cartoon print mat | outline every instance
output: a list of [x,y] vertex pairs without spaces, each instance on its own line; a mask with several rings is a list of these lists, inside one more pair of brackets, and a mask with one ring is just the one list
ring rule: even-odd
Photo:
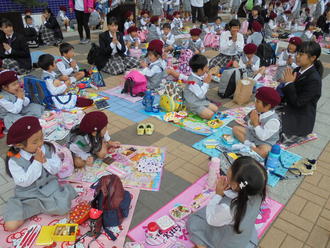
[[123,88],[123,86],[121,85],[116,87],[103,91],[103,93],[119,97],[120,98],[124,99],[130,102],[135,103],[142,100],[144,98],[140,97],[133,97],[129,95],[131,94],[122,94],[121,92]]
[[[205,175],[199,179],[192,185],[156,212],[141,223],[129,231],[128,236],[133,240],[142,244],[147,248],[168,248],[183,247],[190,248],[194,246],[189,239],[189,234],[185,226],[186,218],[175,222],[174,228],[166,233],[160,234],[154,240],[146,238],[146,226],[151,222],[156,220],[161,217],[169,214],[170,210],[178,205],[191,206],[193,202],[198,202],[201,206],[205,206],[210,198],[215,193],[204,188],[207,180],[207,175]],[[258,238],[260,239],[269,226],[275,219],[283,207],[283,205],[267,197],[265,202],[261,205],[260,213],[257,218],[255,226],[258,234]]]
[[[3,225],[4,222],[2,217],[0,217],[0,236],[1,248],[12,248],[22,237],[28,228],[32,225],[53,225],[59,223],[66,223],[68,219],[68,215],[60,216],[51,216],[42,214],[30,218],[18,231],[11,233],[5,232]],[[139,194],[140,191],[137,189],[126,189],[131,193],[132,199],[130,211],[128,217],[124,219],[122,225],[118,228],[115,229],[118,230],[118,237],[116,241],[112,241],[104,232],[95,242],[91,243],[91,247],[96,248],[101,248],[124,247],[125,240],[134,212]],[[75,188],[79,189],[79,196],[73,200],[72,204],[72,208],[80,202],[85,201],[89,201],[93,199],[93,190],[89,188],[90,184],[88,183],[83,183],[79,184],[72,184]],[[56,242],[56,248],[73,248],[73,242]],[[89,229],[88,223],[86,222],[79,226],[81,234],[85,234]],[[85,238],[82,244],[78,244],[76,248],[83,248],[88,246],[86,245],[90,242],[91,238]],[[39,246],[33,245],[30,247],[43,247],[45,246]]]

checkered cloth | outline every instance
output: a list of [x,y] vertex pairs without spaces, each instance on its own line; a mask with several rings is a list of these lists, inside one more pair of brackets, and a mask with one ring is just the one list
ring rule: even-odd
[[7,58],[2,60],[3,64],[2,68],[9,70],[16,71],[19,75],[26,74],[30,72],[31,71],[24,68],[21,68],[19,65],[19,64],[16,60]]
[[306,137],[302,136],[290,135],[284,134],[286,133],[281,133],[280,142],[282,144],[288,147],[292,146],[292,145],[301,143],[306,140]]
[[231,56],[225,55],[220,53],[220,54],[212,58],[209,63],[209,68],[212,68],[218,66],[221,68],[226,66],[230,61],[234,61],[234,60],[238,62],[240,58],[238,55]]
[[108,73],[112,75],[116,75],[124,73],[125,71],[139,66],[139,60],[136,58],[128,56],[121,56],[117,54],[112,56],[111,57],[106,64],[102,70],[104,72]]
[[54,35],[54,31],[50,29],[43,25],[40,28],[39,33],[40,31],[40,36],[43,43],[47,45],[51,45],[55,44],[57,40],[56,40]]

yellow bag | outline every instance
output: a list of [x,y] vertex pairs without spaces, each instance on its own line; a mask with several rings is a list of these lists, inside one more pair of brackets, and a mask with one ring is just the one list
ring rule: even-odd
[[166,112],[176,112],[182,110],[184,110],[183,99],[183,89],[184,85],[182,83],[172,82],[168,82],[165,86],[165,91],[160,97],[160,102],[159,104],[161,109]]

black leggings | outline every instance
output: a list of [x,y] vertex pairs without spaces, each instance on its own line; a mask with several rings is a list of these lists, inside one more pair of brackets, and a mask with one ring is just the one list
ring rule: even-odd
[[204,19],[204,8],[202,7],[197,7],[191,6],[192,10],[192,22],[194,23],[196,22],[197,13],[198,11],[198,18],[197,18],[200,22],[201,21]]
[[75,10],[76,20],[77,18],[78,32],[81,40],[82,38],[83,40],[83,27],[84,27],[86,34],[86,39],[90,39],[90,30],[88,25],[90,14],[91,13],[84,13],[83,11],[79,11]]

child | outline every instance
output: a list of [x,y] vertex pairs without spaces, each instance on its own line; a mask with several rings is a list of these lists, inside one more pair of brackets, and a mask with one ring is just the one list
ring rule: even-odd
[[[32,17],[32,10],[30,9],[26,9],[24,12],[24,16],[31,16]],[[34,25],[34,22],[33,18],[32,19]]]
[[0,73],[0,85],[1,89],[0,94],[0,118],[3,119],[6,129],[8,130],[12,124],[23,116],[34,116],[40,118],[45,108],[39,104],[31,103],[30,102],[29,98],[25,97],[24,90],[20,87],[17,76],[16,72],[7,70]]
[[310,13],[310,9],[309,8],[305,8],[304,12],[302,13],[300,18],[300,22],[303,24],[310,22],[312,22],[313,19]]
[[67,8],[64,6],[60,6],[59,9],[59,11],[56,19],[59,25],[62,26],[64,25],[66,31],[70,31],[70,20],[67,16],[66,14]]
[[246,42],[249,43],[253,43],[257,46],[258,46],[262,43],[263,37],[262,32],[261,34],[262,29],[262,25],[259,22],[255,21],[254,21],[251,26],[251,32],[252,32],[248,37]]
[[198,54],[203,53],[205,52],[205,48],[202,40],[200,37],[202,30],[198,28],[195,28],[190,30],[191,39],[187,40],[184,45],[185,48],[188,49],[192,50],[194,54]]
[[297,67],[296,62],[296,56],[302,41],[300,37],[293,37],[289,39],[289,44],[286,50],[282,51],[282,52],[279,57],[278,64],[277,62],[278,66],[276,77],[276,80],[280,80],[281,81],[285,68],[289,66],[290,67],[293,69],[295,69]]
[[133,12],[129,11],[127,13],[126,11],[125,17],[124,30],[124,34],[127,34],[127,30],[132,26],[135,26],[135,24],[133,20],[134,20],[134,17]]
[[33,20],[31,16],[26,16],[24,17],[25,23],[24,30],[24,34],[29,47],[32,48],[38,47],[39,45],[39,40],[38,28],[33,24]]
[[164,23],[166,24],[163,24],[162,36],[162,40],[164,44],[164,51],[166,52],[170,52],[174,50],[175,36],[172,34],[171,29],[171,25],[168,23]]
[[206,57],[200,54],[196,54],[189,60],[189,65],[192,71],[191,75],[188,77],[188,81],[193,81],[193,84],[187,84],[183,92],[184,97],[186,105],[189,111],[190,111],[204,119],[211,119],[216,112],[218,111],[218,107],[212,103],[208,101],[206,96],[209,86],[210,81],[211,83],[211,74],[207,74],[208,72],[208,65],[207,67],[208,62]]
[[243,51],[244,53],[241,57],[239,63],[240,68],[243,68],[247,70],[247,76],[256,80],[257,80],[265,73],[265,69],[266,69],[264,66],[260,68],[260,58],[254,54],[257,52],[257,47],[254,43],[250,43],[245,45]]
[[148,29],[147,42],[151,42],[153,40],[157,40],[161,39],[161,31],[159,27],[159,17],[157,16],[152,16],[150,19],[150,24],[149,22]]
[[316,39],[315,35],[313,34],[316,28],[315,24],[311,22],[308,22],[305,27],[305,29],[303,33],[300,38],[301,38],[302,41],[315,41]]
[[163,14],[163,4],[167,1],[165,0],[153,0],[151,6],[152,15],[155,16],[163,16],[164,12]]
[[263,28],[264,22],[263,16],[262,18],[260,11],[261,13],[261,10],[259,6],[254,6],[251,12],[251,15],[250,15],[248,20],[249,24],[248,30],[249,29],[250,30],[252,29],[252,25],[255,21],[260,23],[261,24],[261,28]]
[[75,168],[82,168],[86,166],[92,166],[96,158],[104,159],[108,153],[108,149],[114,149],[119,147],[121,143],[117,142],[110,141],[110,137],[107,130],[108,120],[107,116],[103,112],[99,111],[95,111],[86,114],[81,121],[79,125],[75,126],[70,132],[69,144],[69,148],[73,154],[74,164]]
[[[252,110],[246,117],[247,127],[237,126],[233,126],[233,132],[236,138],[246,146],[248,146],[257,153],[264,158],[266,158],[272,146],[278,142],[280,137],[280,133],[281,123],[277,114],[274,109],[281,101],[281,97],[275,89],[268,87],[262,87],[257,90],[256,96],[255,106],[255,110]],[[233,149],[240,147],[239,145],[234,148]]]
[[176,35],[182,34],[183,23],[180,16],[180,11],[175,11],[173,14],[174,19],[173,20],[171,24],[172,32],[175,36]]
[[278,29],[276,21],[277,15],[275,12],[271,12],[269,15],[268,20],[265,24],[264,28],[265,34],[265,38],[268,39],[276,38],[280,35],[277,33]]
[[133,49],[138,49],[138,48],[140,44],[140,38],[139,40],[138,35],[137,31],[138,31],[137,27],[133,26],[132,26],[126,30],[128,34],[124,36],[124,38],[125,44],[128,49],[135,48]]
[[108,31],[103,32],[99,36],[99,41],[100,47],[106,55],[108,60],[106,64],[102,70],[107,73],[113,75],[117,75],[122,73],[129,69],[131,69],[138,66],[139,62],[136,58],[125,55],[126,51],[126,48],[122,33],[118,31],[118,23],[117,19],[113,17],[109,17],[107,21]]
[[217,17],[215,20],[215,22],[213,28],[213,29],[216,34],[216,35],[220,35],[223,30],[223,26],[221,25],[222,23],[222,19],[221,17]]
[[71,208],[71,202],[76,196],[76,192],[70,184],[59,184],[56,176],[61,166],[61,161],[55,152],[55,148],[49,143],[44,142],[43,133],[39,121],[36,117],[26,116],[15,122],[8,131],[7,140],[7,144],[10,145],[6,160],[6,171],[8,175],[12,177],[15,183],[15,196],[9,199],[6,205],[4,213],[4,230],[11,232],[17,230],[24,222],[27,219],[38,214],[63,215],[69,212]]
[[277,21],[281,27],[285,29],[286,30],[291,30],[292,20],[291,21],[292,14],[291,10],[287,10],[285,11],[284,11],[282,15],[279,15]]
[[258,243],[257,233],[255,227],[256,218],[260,212],[260,208],[262,203],[266,197],[267,173],[264,167],[254,159],[250,157],[245,156],[237,159],[227,171],[227,176],[221,176],[217,182],[216,193],[205,207],[190,216],[187,222],[187,228],[190,236],[190,240],[199,248],[206,248],[233,247],[238,248],[253,247],[257,247]]
[[145,10],[142,10],[141,13],[142,18],[140,20],[141,29],[143,30],[147,30],[148,29],[149,17],[149,12]]
[[60,27],[50,8],[46,8],[43,12],[41,19],[42,19],[42,24],[43,24],[40,28],[40,36],[43,43],[47,45],[54,45],[56,46],[61,43],[63,39],[63,35]]
[[63,76],[68,76],[71,82],[72,83],[73,83],[80,80],[85,77],[85,72],[83,71],[79,71],[79,67],[76,61],[74,59],[73,61],[74,53],[74,48],[71,44],[67,43],[62,43],[59,48],[60,53],[62,57],[62,59],[58,60],[56,64],[57,67],[60,72]]
[[163,49],[163,42],[160,40],[152,40],[149,44],[147,51],[148,51],[147,55],[149,62],[149,66],[146,61],[141,61],[141,67],[143,68],[142,72],[146,77],[148,82],[147,87],[148,89],[152,90],[156,90],[160,88],[163,77],[164,79],[165,71],[165,64],[163,60],[162,61]]

